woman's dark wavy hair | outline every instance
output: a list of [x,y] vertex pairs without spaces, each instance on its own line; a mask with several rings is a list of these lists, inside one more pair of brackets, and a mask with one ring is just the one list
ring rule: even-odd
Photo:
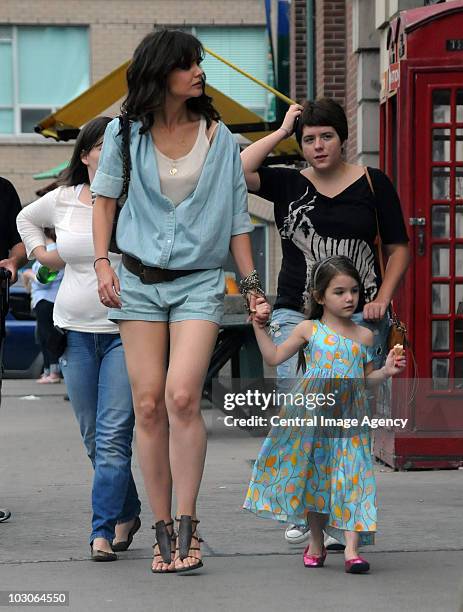
[[73,186],[85,183],[89,184],[88,168],[81,160],[82,155],[90,152],[92,148],[102,140],[107,125],[112,120],[110,117],[102,116],[89,121],[80,131],[76,140],[72,156],[68,167],[61,175],[58,182],[62,185]]
[[[349,257],[341,256],[331,256],[316,263],[312,269],[308,304],[305,313],[307,320],[321,319],[323,315],[323,306],[317,300],[322,299],[328,286],[333,278],[339,275],[348,275],[358,283],[360,295],[362,288],[362,282],[358,271]],[[298,353],[297,371],[305,372],[305,357],[302,345]]]
[[[135,121],[141,121],[142,125],[140,129],[141,134],[147,132],[153,124],[155,112],[160,110],[164,106],[167,87],[167,76],[176,68],[189,69],[194,62],[200,63],[204,58],[205,53],[201,42],[191,34],[178,30],[165,29],[160,31],[152,32],[143,39],[136,49],[127,71],[128,94],[121,107],[122,112],[127,114],[129,119]],[[220,119],[220,115],[212,104],[212,98],[206,95],[203,88],[202,96],[188,99],[185,104],[189,110],[196,114],[204,116],[209,127],[212,121]]]
[[343,107],[331,98],[321,98],[314,101],[306,101],[296,129],[296,140],[301,147],[303,127],[307,126],[311,127],[328,126],[332,127],[337,133],[342,144],[348,139],[348,124],[346,115]]

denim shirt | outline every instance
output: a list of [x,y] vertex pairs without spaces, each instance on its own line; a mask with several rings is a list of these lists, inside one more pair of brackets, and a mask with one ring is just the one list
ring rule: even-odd
[[[131,126],[131,174],[127,199],[120,213],[117,229],[117,242],[121,251],[136,257],[146,265],[170,269],[209,269],[221,267],[229,252],[230,240],[233,235],[252,232],[252,228],[247,206],[247,191],[238,146],[227,127],[220,122],[206,159],[195,191],[175,207],[170,199],[161,193],[159,176],[151,133],[139,134],[140,122],[134,122]],[[92,193],[111,198],[118,198],[122,189],[122,153],[118,119],[114,119],[107,126],[97,172],[91,186]]]

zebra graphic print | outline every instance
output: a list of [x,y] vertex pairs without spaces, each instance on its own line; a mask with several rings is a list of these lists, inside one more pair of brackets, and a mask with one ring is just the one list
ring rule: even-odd
[[374,265],[375,261],[374,254],[370,246],[364,240],[356,239],[339,239],[319,236],[312,224],[309,214],[315,207],[317,193],[310,201],[303,203],[308,196],[309,188],[307,188],[304,194],[298,199],[289,204],[288,214],[284,219],[281,234],[282,238],[290,240],[299,248],[304,255],[306,263],[306,291],[303,299],[307,301],[312,269],[316,262],[329,256],[338,255],[347,256],[352,260],[360,275],[364,289],[365,303],[373,300],[377,292],[377,281]]

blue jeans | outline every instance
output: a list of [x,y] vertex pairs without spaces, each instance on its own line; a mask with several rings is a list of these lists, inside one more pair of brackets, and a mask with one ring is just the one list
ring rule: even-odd
[[[270,326],[272,338],[276,345],[282,344],[290,335],[298,323],[304,320],[305,316],[300,312],[291,309],[281,308],[273,311]],[[382,320],[378,322],[365,321],[361,312],[353,314],[352,320],[359,325],[366,327],[372,331],[375,339],[374,346],[376,358],[373,361],[375,369],[379,369],[383,364],[386,356],[386,342],[389,328],[389,324],[387,314]],[[282,385],[281,379],[289,378],[293,379],[297,377],[296,371],[297,367],[298,355],[296,354],[286,361],[277,366],[277,376],[279,380],[279,385],[280,389]]]
[[122,343],[119,334],[96,334],[83,332],[67,331],[67,346],[60,363],[70,400],[78,422],[85,447],[94,468],[92,495],[92,505],[93,513],[90,543],[97,537],[103,537],[111,542],[114,537],[116,523],[127,522],[140,514],[140,503],[131,470],[132,443],[134,420],[132,399]]

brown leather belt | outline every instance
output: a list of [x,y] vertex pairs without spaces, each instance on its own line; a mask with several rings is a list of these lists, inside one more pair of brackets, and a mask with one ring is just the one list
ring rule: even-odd
[[178,278],[197,272],[205,271],[203,269],[181,270],[174,270],[148,266],[144,265],[141,261],[134,257],[127,254],[122,254],[122,262],[125,268],[130,272],[138,276],[143,284],[152,284],[172,281]]

